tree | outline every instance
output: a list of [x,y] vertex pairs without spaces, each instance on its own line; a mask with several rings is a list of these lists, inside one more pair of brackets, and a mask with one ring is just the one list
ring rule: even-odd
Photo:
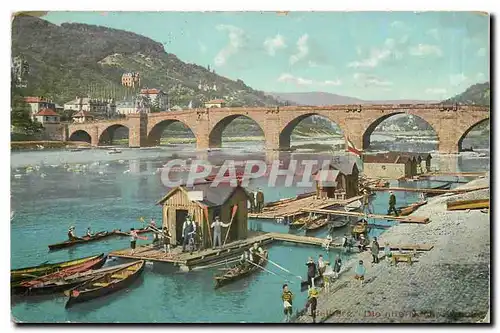
[[20,89],[16,87],[16,78],[12,75],[11,86],[11,125],[17,129],[27,135],[33,135],[40,132],[43,128],[41,124],[31,119],[31,109],[29,105],[25,102]]

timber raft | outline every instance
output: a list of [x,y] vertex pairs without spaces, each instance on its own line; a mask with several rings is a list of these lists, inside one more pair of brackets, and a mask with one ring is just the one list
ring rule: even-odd
[[304,212],[309,212],[321,214],[326,214],[343,216],[366,217],[376,219],[390,220],[397,221],[401,223],[405,223],[426,224],[430,222],[429,218],[425,217],[413,216],[398,216],[388,215],[370,214],[366,214],[362,212],[350,212],[335,210],[324,209],[320,209],[302,208],[301,210]]
[[443,189],[421,188],[417,188],[395,187],[367,187],[373,191],[395,191],[416,192],[422,192],[432,194],[445,194],[449,193],[458,194],[487,189],[489,189],[489,185],[484,187],[463,188],[461,189]]
[[[171,253],[165,254],[163,249],[156,248],[149,245],[138,247],[133,255],[130,249],[125,249],[116,251],[109,253],[109,257],[113,257],[147,261],[168,263],[180,266],[181,270],[187,271],[194,267],[216,262],[221,262],[239,257],[243,251],[249,249],[254,243],[258,242],[262,245],[269,244],[277,241],[288,242],[296,244],[319,246],[324,245],[325,239],[314,237],[301,236],[299,235],[270,232],[257,235],[243,240],[235,241],[219,249],[205,249],[200,251],[196,251],[191,254],[187,252],[181,253],[182,246],[179,246],[171,250]],[[389,246],[394,250],[430,251],[434,245],[424,244],[399,244]],[[341,247],[341,244],[333,242],[330,246],[332,248]]]
[[321,199],[316,198],[315,194],[311,194],[310,196],[294,200],[288,200],[281,204],[279,203],[273,203],[273,206],[269,207],[264,207],[262,213],[249,213],[248,218],[269,219],[275,219],[281,217],[286,217],[303,214],[302,208],[305,207],[313,209],[323,209],[334,205],[345,206],[363,198],[363,196],[355,196],[345,200],[329,198]]

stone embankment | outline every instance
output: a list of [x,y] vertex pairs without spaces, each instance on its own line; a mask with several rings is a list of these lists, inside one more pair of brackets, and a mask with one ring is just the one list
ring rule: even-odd
[[[371,264],[371,253],[367,252],[356,254],[346,265],[344,273],[330,286],[330,292],[321,291],[318,300],[317,322],[338,323],[438,323],[483,322],[488,321],[490,294],[489,286],[490,272],[490,227],[489,214],[479,210],[467,211],[446,211],[446,201],[489,198],[489,190],[481,190],[458,195],[446,195],[428,199],[428,204],[417,210],[414,214],[420,216],[428,216],[432,222],[424,225],[414,224],[399,224],[382,234],[379,241],[381,247],[387,242],[391,244],[431,244],[435,247],[431,251],[418,253],[416,260],[411,266],[403,261],[392,267],[385,259],[376,264]],[[359,259],[363,260],[367,269],[365,284],[361,287],[359,282],[353,279],[353,267]],[[461,187],[489,186],[489,177],[473,181]],[[295,318],[295,322],[312,322],[312,318],[306,312]]]

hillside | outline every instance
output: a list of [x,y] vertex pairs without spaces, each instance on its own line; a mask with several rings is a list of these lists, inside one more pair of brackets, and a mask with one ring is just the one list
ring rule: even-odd
[[455,103],[467,105],[490,105],[490,82],[481,83],[475,84],[466,89],[464,92],[444,101],[444,103]]
[[[230,106],[238,106],[242,105],[257,106],[275,105],[279,104],[274,98],[249,87],[241,80],[234,81],[218,75],[212,70],[193,64],[184,63],[174,55],[166,52],[162,44],[135,33],[103,27],[83,24],[65,23],[59,26],[38,18],[29,16],[17,16],[12,22],[12,58],[21,55],[28,61],[30,69],[27,77],[28,85],[23,94],[51,97],[56,103],[62,104],[80,95],[86,95],[90,93],[97,98],[108,98],[113,95],[117,100],[138,92],[121,86],[121,75],[126,72],[139,72],[141,76],[141,87],[159,88],[167,92],[171,97],[171,105],[178,105],[184,108],[192,100],[195,107],[212,98],[225,98]],[[210,87],[216,86],[216,90],[198,89],[199,82]]]
[[323,92],[309,92],[287,93],[279,93],[273,92],[268,94],[283,102],[288,101],[300,105],[316,105],[321,106],[343,104],[394,104],[399,103],[403,104],[418,103],[434,103],[438,101],[424,100],[410,100],[406,99],[396,100],[363,100],[358,98]]

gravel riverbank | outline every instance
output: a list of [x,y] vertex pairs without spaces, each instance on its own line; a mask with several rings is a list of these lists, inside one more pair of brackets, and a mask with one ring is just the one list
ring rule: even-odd
[[[345,271],[330,288],[330,292],[320,291],[318,302],[316,322],[339,323],[359,323],[363,322],[392,323],[439,323],[477,322],[483,320],[489,311],[490,245],[490,229],[489,214],[479,210],[469,211],[446,211],[446,201],[489,198],[489,190],[481,190],[458,195],[445,195],[429,199],[427,204],[412,214],[418,216],[428,216],[432,222],[425,225],[413,224],[399,224],[382,234],[378,242],[382,248],[387,241],[391,244],[430,244],[434,246],[433,250],[417,253],[417,261],[411,265],[403,262],[391,267],[384,259],[378,264],[371,264],[371,255],[369,251],[355,255],[353,259],[346,263]],[[358,281],[353,279],[353,267],[360,258],[364,261],[366,269],[365,284],[361,287]],[[466,184],[460,187],[476,187],[489,185],[489,178],[485,177]],[[293,321],[300,323],[312,322],[312,318],[306,314],[302,314]]]

